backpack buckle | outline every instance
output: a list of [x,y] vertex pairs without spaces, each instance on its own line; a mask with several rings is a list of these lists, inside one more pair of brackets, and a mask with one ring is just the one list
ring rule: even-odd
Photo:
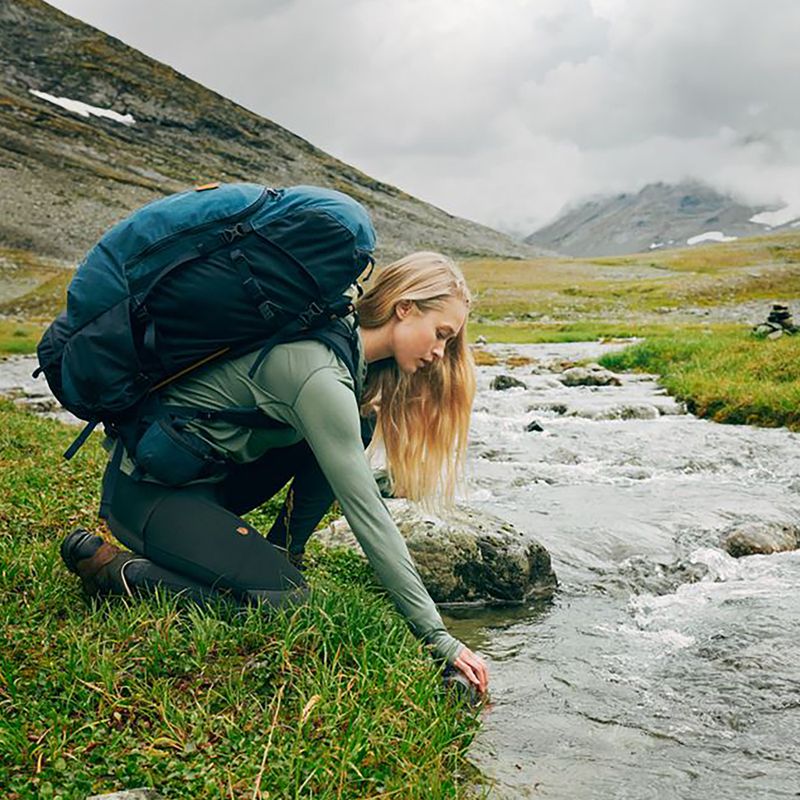
[[305,311],[298,315],[298,319],[300,320],[304,327],[311,327],[317,318],[324,314],[324,309],[319,306],[316,302],[312,302]]
[[258,304],[258,309],[261,315],[266,322],[272,322],[278,312],[277,306],[268,300],[266,300]]
[[252,230],[252,226],[247,223],[236,223],[231,227],[223,230],[222,237],[227,244],[230,244],[244,236]]

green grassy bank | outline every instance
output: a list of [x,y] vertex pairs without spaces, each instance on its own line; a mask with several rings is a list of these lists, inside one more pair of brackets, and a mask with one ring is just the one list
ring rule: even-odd
[[615,370],[639,370],[661,374],[661,381],[671,394],[686,402],[689,410],[698,415],[718,422],[767,426],[785,426],[800,431],[800,336],[782,338],[776,341],[762,340],[752,337],[747,330],[708,332],[679,332],[669,336],[657,337],[601,359],[602,365]]
[[[94,436],[71,464],[60,458],[75,430],[18,410],[7,401],[0,401],[0,784],[4,800],[26,798],[78,798],[122,788],[153,785],[169,798],[448,798],[465,796],[473,779],[463,755],[478,723],[440,694],[438,672],[358,559],[346,554],[318,554],[309,578],[314,591],[309,605],[268,618],[257,610],[179,608],[171,600],[88,602],[57,556],[60,538],[78,524],[93,527],[104,455]],[[266,524],[274,507],[253,518],[254,524]]]

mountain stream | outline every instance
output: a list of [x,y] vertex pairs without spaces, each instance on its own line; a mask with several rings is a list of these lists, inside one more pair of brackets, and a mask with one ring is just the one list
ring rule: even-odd
[[[739,522],[800,522],[800,437],[786,430],[719,425],[691,417],[648,376],[622,375],[622,386],[568,388],[559,379],[559,362],[596,358],[610,346],[595,344],[489,346],[494,355],[533,358],[533,365],[481,367],[469,451],[469,503],[489,510],[535,536],[550,551],[560,585],[553,600],[516,608],[447,613],[449,629],[490,660],[492,700],[470,754],[475,764],[494,781],[493,798],[710,800],[800,797],[800,551],[734,559],[720,548],[720,533]],[[14,391],[38,411],[53,412],[53,403],[42,391],[44,380],[30,381],[33,358],[13,358],[0,363],[0,393]],[[496,392],[489,384],[499,374],[513,375],[527,386]],[[525,430],[534,419],[543,430]]]
[[[491,798],[604,798],[713,800],[800,797],[800,551],[734,559],[720,548],[720,534],[737,523],[755,521],[798,523],[800,516],[800,436],[786,430],[720,425],[690,416],[660,389],[652,376],[621,375],[622,386],[566,388],[545,365],[559,360],[595,359],[608,347],[596,344],[490,346],[492,353],[530,357],[546,367],[482,367],[470,441],[470,501],[532,533],[550,552],[560,585],[553,601],[512,609],[495,609],[447,617],[451,631],[490,659],[492,700],[470,755],[475,764],[496,782]],[[497,391],[488,388],[492,378],[501,373],[521,379],[528,387]],[[534,419],[544,431],[525,430]]]

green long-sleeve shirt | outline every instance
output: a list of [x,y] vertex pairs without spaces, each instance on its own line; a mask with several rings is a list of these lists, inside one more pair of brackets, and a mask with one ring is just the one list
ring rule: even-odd
[[[194,420],[189,428],[236,462],[251,462],[272,448],[289,446],[305,439],[312,450],[372,568],[415,633],[441,657],[452,663],[462,646],[447,630],[411,559],[405,543],[383,501],[364,452],[360,432],[360,417],[352,377],[343,362],[323,343],[308,340],[279,345],[272,350],[251,378],[247,375],[257,355],[250,354],[210,366],[198,374],[189,375],[162,391],[164,404],[210,409],[257,406],[266,415],[288,427],[276,429],[248,428],[218,420],[211,422]],[[360,345],[356,384],[360,396],[367,368]],[[122,467],[128,473],[133,465],[125,458]]]

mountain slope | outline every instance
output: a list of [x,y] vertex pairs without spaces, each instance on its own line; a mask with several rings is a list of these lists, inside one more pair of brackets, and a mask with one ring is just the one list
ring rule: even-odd
[[664,247],[682,247],[702,239],[703,234],[718,233],[727,238],[760,235],[770,230],[763,225],[751,222],[750,218],[765,209],[747,206],[699,182],[686,181],[676,185],[660,183],[647,185],[637,193],[598,198],[584,203],[565,212],[554,222],[538,230],[526,238],[525,242],[573,256],[597,256],[626,254]]
[[[311,183],[339,189],[362,201],[372,212],[379,235],[379,257],[384,260],[418,248],[435,248],[460,257],[476,255],[522,257],[536,254],[533,248],[483,226],[447,214],[328,155],[300,137],[213,92],[125,44],[37,0],[0,0],[0,182],[0,244],[70,260],[78,259],[106,228],[137,206],[168,193],[213,180],[260,182],[276,186]],[[82,116],[33,92],[82,102],[134,118],[132,125],[94,114]]]

